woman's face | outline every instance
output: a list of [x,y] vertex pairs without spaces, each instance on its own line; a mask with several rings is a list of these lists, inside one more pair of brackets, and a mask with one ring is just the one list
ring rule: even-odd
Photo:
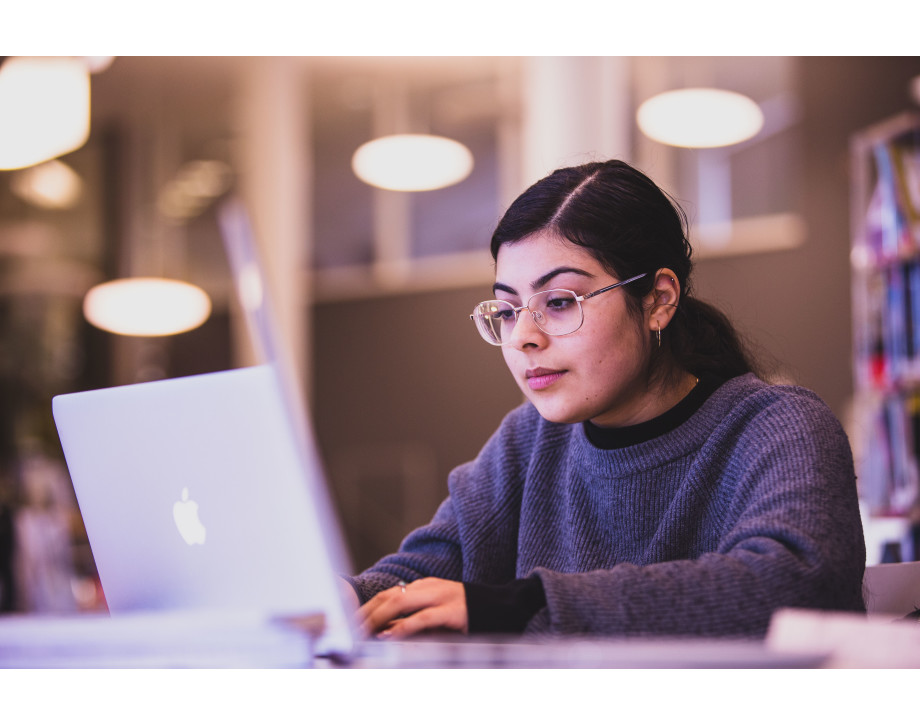
[[[646,313],[641,323],[629,313],[624,289],[614,289],[582,302],[584,321],[580,329],[567,335],[550,336],[538,328],[527,310],[522,311],[507,343],[502,348],[505,361],[520,388],[544,418],[553,422],[572,423],[588,420],[607,426],[625,426],[648,420],[663,412],[658,394],[648,389],[647,370],[652,338]],[[524,305],[534,293],[550,289],[568,289],[580,296],[617,282],[587,250],[547,234],[536,234],[518,242],[501,246],[497,257],[495,296],[517,306]]]

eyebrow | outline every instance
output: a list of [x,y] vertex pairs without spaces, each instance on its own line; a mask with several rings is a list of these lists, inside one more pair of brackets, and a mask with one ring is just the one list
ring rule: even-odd
[[[531,289],[536,290],[544,286],[557,276],[562,274],[569,273],[576,274],[590,278],[594,276],[585,270],[565,266],[555,268],[540,277],[531,284]],[[512,295],[518,295],[518,292],[511,287],[497,281],[493,286],[493,294],[499,291],[503,291]]]

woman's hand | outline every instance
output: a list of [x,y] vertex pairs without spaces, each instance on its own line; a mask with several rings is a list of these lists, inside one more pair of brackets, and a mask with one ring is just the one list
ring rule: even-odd
[[379,593],[359,609],[357,615],[358,622],[366,634],[401,639],[423,631],[444,629],[468,633],[468,620],[464,587],[460,582],[434,578],[423,578],[402,586],[396,586]]

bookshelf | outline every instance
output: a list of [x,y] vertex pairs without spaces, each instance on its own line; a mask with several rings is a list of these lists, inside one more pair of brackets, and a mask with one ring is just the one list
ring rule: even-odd
[[851,141],[851,228],[853,232],[851,252],[853,327],[854,413],[859,439],[853,444],[857,452],[857,474],[870,562],[920,559],[917,535],[920,530],[920,112],[906,112],[856,133]]

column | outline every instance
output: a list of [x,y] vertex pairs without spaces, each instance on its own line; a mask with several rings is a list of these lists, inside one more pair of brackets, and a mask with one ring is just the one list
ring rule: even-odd
[[[240,193],[248,208],[272,292],[282,340],[288,347],[302,386],[309,399],[311,374],[310,315],[311,293],[307,286],[311,241],[311,152],[309,140],[308,89],[308,70],[305,59],[286,57],[245,58],[240,69],[237,104],[237,157]],[[240,362],[249,362],[247,350],[238,348]]]
[[523,149],[522,166],[522,189],[559,167],[616,157],[629,161],[631,154],[632,111],[629,100],[629,59],[624,57],[529,57],[524,60],[522,118]]

